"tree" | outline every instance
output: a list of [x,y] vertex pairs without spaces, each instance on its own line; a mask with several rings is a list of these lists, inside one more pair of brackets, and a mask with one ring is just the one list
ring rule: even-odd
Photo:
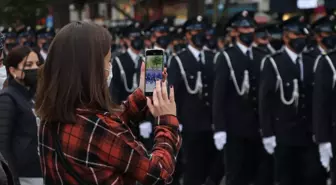
[[10,24],[18,20],[21,20],[24,24],[33,25],[37,22],[35,21],[46,16],[48,12],[47,6],[50,1],[51,0],[28,0],[30,1],[24,0],[0,0],[1,1],[0,8],[0,21],[6,24]]

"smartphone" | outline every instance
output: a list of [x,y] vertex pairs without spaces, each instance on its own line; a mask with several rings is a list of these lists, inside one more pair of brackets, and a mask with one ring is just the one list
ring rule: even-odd
[[148,49],[150,50],[146,50],[145,57],[145,83],[145,96],[152,96],[156,85],[156,80],[162,80],[162,73],[164,69],[164,51],[159,49]]

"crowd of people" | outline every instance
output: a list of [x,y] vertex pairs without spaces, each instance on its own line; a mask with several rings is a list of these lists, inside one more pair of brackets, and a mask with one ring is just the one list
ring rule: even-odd
[[[279,23],[257,24],[253,12],[243,11],[236,14],[225,24],[214,24],[204,16],[199,15],[188,20],[182,25],[176,26],[173,19],[166,17],[147,24],[136,21],[125,27],[107,29],[92,23],[82,22],[70,23],[58,32],[48,28],[37,30],[27,27],[16,30],[10,27],[3,30],[0,47],[0,77],[2,89],[0,93],[0,151],[4,158],[2,165],[7,173],[11,170],[14,183],[23,185],[56,184],[96,184],[131,185],[136,184],[219,185],[224,177],[226,185],[327,185],[328,181],[336,185],[336,161],[332,157],[336,154],[335,103],[336,68],[336,20],[333,12],[313,21],[299,14]],[[162,81],[157,81],[153,97],[144,97],[143,92],[145,76],[144,52],[148,49],[163,49],[165,68]]]

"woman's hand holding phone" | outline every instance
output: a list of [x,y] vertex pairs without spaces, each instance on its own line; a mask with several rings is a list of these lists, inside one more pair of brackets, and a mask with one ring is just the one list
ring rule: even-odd
[[[142,62],[141,67],[140,78],[139,87],[144,93],[145,91],[145,79],[146,71],[145,64],[146,63]],[[162,82],[166,82],[167,76],[168,78],[167,70],[165,67],[162,73]]]
[[174,88],[172,87],[168,88],[170,89],[169,95],[168,97],[167,86],[167,82],[165,81],[161,82],[161,80],[157,80],[159,81],[156,81],[156,86],[154,91],[153,94],[152,101],[151,99],[147,97],[147,104],[151,113],[155,117],[166,115],[172,115],[176,116],[176,106],[174,94]]

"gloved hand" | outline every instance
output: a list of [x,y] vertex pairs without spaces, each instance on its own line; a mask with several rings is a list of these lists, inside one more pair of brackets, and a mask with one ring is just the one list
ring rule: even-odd
[[149,121],[145,122],[144,122],[139,125],[140,133],[141,136],[146,139],[149,138],[151,133],[152,133],[152,126],[151,122],[147,122]]
[[227,141],[227,136],[226,132],[222,131],[218,132],[216,132],[213,137],[214,138],[214,142],[217,149],[218,150],[222,150]]
[[330,142],[325,142],[327,143],[323,143],[319,144],[320,161],[324,168],[325,167],[329,172],[330,168],[330,163],[331,159],[333,156],[332,151],[332,147]]
[[262,140],[264,147],[267,152],[268,153],[272,155],[274,152],[274,150],[276,146],[276,137],[274,136],[269,136],[271,137],[263,138]]
[[179,124],[179,130],[181,133],[183,129],[183,125],[181,124]]

